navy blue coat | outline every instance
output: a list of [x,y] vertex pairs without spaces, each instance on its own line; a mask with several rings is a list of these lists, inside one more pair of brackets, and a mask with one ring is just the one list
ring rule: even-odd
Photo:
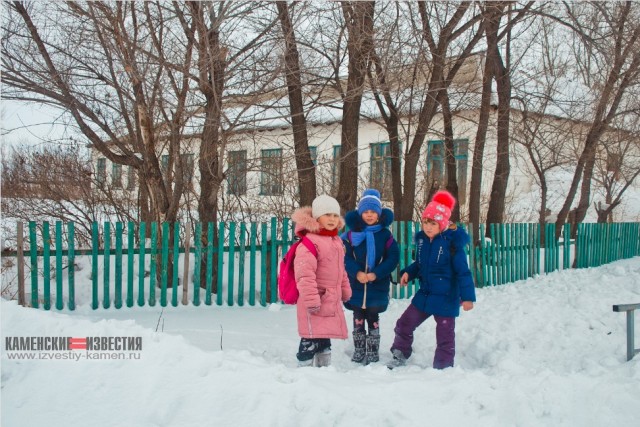
[[407,272],[410,280],[419,278],[420,288],[412,300],[412,304],[422,311],[428,314],[446,317],[458,317],[462,300],[475,302],[475,288],[464,248],[469,241],[469,237],[465,230],[453,226],[438,235],[431,241],[422,230],[415,235],[416,245],[416,261],[401,271],[401,275]]
[[[396,270],[399,260],[399,248],[391,232],[387,227],[393,222],[394,216],[391,210],[383,208],[380,216],[379,223],[383,228],[374,234],[375,244],[375,259],[374,268],[370,271],[376,275],[376,280],[367,284],[366,289],[366,307],[378,307],[380,312],[386,310],[389,302],[389,296],[391,273]],[[345,304],[345,308],[362,307],[364,296],[365,286],[356,280],[357,272],[364,272],[366,267],[366,251],[367,245],[365,240],[357,246],[353,246],[347,237],[344,241],[346,250],[345,259],[345,266],[352,289],[352,298]],[[345,222],[351,231],[360,232],[367,226],[356,210],[348,212],[345,216]],[[387,241],[392,238],[391,245],[386,249]]]

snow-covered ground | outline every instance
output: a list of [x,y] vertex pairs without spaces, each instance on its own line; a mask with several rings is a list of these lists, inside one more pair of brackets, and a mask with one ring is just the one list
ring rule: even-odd
[[[434,323],[431,319],[416,331],[415,352],[408,366],[391,371],[386,368],[395,322],[409,301],[393,301],[381,318],[382,338],[381,363],[363,367],[350,363],[351,341],[333,340],[333,365],[327,368],[297,368],[295,354],[298,345],[294,306],[247,307],[205,306],[124,308],[92,311],[86,303],[73,312],[53,312],[19,307],[16,303],[2,300],[2,427],[53,426],[368,426],[593,426],[638,425],[640,421],[640,356],[626,363],[625,314],[612,312],[612,304],[640,302],[640,256],[598,268],[563,271],[512,284],[478,290],[477,308],[458,317],[456,367],[442,371],[431,369],[435,338]],[[7,351],[5,338],[21,336],[50,337],[141,337],[141,351],[100,353],[135,357],[125,360],[15,360],[15,353]],[[82,349],[56,352],[23,352],[19,354],[88,355]]]

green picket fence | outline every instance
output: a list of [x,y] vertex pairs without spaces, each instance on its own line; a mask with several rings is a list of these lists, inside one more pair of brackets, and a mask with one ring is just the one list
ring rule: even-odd
[[[91,273],[91,308],[123,307],[190,304],[198,306],[203,300],[205,305],[265,305],[277,301],[277,270],[280,259],[294,241],[293,224],[288,218],[280,223],[273,217],[269,223],[194,223],[192,240],[190,226],[177,223],[93,223],[91,249],[76,249],[74,242],[74,223],[55,222],[53,234],[49,223],[29,222],[27,242],[22,245],[22,223],[18,224],[19,250],[14,254],[18,259],[19,278],[24,276],[25,261],[22,254],[27,254],[30,271],[31,306],[49,310],[52,305],[51,277],[55,280],[55,309],[75,310],[77,289],[74,267],[80,256],[90,257]],[[566,224],[557,240],[555,224],[491,224],[487,234],[484,225],[480,226],[479,236],[470,235],[472,244],[465,248],[477,287],[505,284],[565,268],[586,268],[640,255],[640,223],[592,224],[578,224],[576,240],[570,240],[570,226]],[[400,263],[391,280],[397,282],[397,273],[412,262],[415,252],[414,234],[421,228],[418,222],[396,222],[391,227],[400,249]],[[405,288],[392,284],[391,297],[403,299],[413,297],[419,284],[415,281]],[[200,259],[204,259],[205,272],[201,272]],[[202,236],[207,236],[206,247],[202,245]]]

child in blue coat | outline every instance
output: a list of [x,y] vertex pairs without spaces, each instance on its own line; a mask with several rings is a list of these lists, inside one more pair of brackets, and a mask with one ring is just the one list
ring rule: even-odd
[[465,231],[449,224],[449,219],[456,199],[447,191],[438,191],[422,213],[422,230],[416,234],[416,260],[400,272],[400,285],[405,287],[409,280],[419,278],[420,287],[409,306],[397,321],[395,329],[395,338],[391,350],[394,357],[388,368],[404,365],[411,354],[414,330],[432,315],[436,322],[436,348],[433,365],[436,370],[454,366],[455,346],[455,319],[459,314],[460,305],[466,311],[471,310],[476,299],[474,282],[469,268],[464,247],[469,241],[469,236]]
[[[399,248],[391,232],[388,228],[393,221],[394,216],[392,211],[382,207],[379,191],[367,188],[363,193],[356,210],[348,212],[345,216],[345,221],[350,230],[342,235],[346,250],[345,259],[345,266],[352,289],[352,298],[345,303],[345,307],[353,311],[353,337],[355,350],[352,358],[352,362],[368,364],[379,361],[379,314],[388,308],[391,273],[397,268],[399,257]],[[368,328],[368,335],[365,329],[365,321]]]

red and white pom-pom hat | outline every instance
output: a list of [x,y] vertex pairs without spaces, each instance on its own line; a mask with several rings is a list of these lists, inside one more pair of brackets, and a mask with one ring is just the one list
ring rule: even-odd
[[427,218],[436,221],[439,225],[442,232],[449,226],[449,221],[453,207],[455,206],[456,200],[454,196],[448,192],[443,190],[440,190],[434,194],[432,200],[428,204],[422,214],[423,219]]

